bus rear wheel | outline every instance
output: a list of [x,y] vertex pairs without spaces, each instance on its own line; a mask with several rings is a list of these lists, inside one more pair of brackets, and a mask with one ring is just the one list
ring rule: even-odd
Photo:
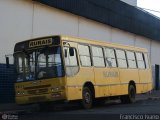
[[129,85],[128,91],[128,95],[124,95],[120,97],[121,102],[124,103],[134,103],[135,102],[136,90],[134,85]]
[[92,108],[93,102],[93,95],[91,91],[88,87],[84,87],[83,89],[82,96],[82,104],[83,108],[88,109]]

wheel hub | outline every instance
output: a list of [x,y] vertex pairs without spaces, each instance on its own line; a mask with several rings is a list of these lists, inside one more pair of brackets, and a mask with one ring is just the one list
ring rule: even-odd
[[90,103],[91,99],[91,97],[89,93],[87,91],[84,96],[85,100],[86,103]]

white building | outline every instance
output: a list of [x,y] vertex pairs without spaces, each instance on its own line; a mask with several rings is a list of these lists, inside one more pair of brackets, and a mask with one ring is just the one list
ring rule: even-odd
[[14,67],[10,70],[6,69],[5,62],[5,54],[13,54],[15,43],[32,38],[51,35],[62,34],[85,38],[102,40],[134,46],[147,48],[150,54],[151,63],[154,67],[155,64],[160,65],[160,33],[160,19],[154,17],[143,11],[136,9],[136,0],[122,0],[126,2],[125,4],[119,0],[0,0],[0,65],[0,98],[1,96],[0,102],[14,102],[14,83],[16,76],[13,69]]
[[[0,0],[0,38],[1,42],[0,47],[0,63],[5,63],[5,55],[8,54],[13,53],[14,46],[16,42],[22,41],[28,39],[37,37],[50,35],[61,34],[76,36],[81,37],[92,39],[96,39],[129,45],[147,48],[150,54],[151,60],[152,65],[156,64],[160,64],[160,43],[159,38],[152,39],[153,37],[142,35],[135,34],[134,32],[126,31],[122,29],[96,21],[97,20],[86,19],[90,17],[84,17],[83,15],[73,14],[64,10],[59,9],[44,4],[40,4],[49,1],[47,0],[38,0],[42,3],[36,1],[28,0]],[[136,5],[136,0],[128,2],[132,0],[125,0],[127,3]],[[150,27],[154,28],[155,24],[150,25],[145,23],[143,23],[147,25],[144,27]],[[159,21],[155,18],[151,16],[152,19]],[[141,23],[146,21],[140,21]],[[101,14],[100,12],[96,14]],[[146,12],[142,14],[147,14]],[[150,16],[149,14],[145,16]],[[119,22],[117,18],[117,23]],[[78,5],[75,2],[74,4]]]

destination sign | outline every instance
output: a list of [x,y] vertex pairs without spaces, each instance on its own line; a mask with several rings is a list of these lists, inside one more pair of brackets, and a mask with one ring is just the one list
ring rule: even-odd
[[31,41],[29,43],[29,48],[37,47],[49,45],[52,45],[52,38],[45,38],[47,39],[43,39]]
[[21,51],[25,51],[23,50],[27,51],[26,50],[34,48],[34,49],[37,48],[38,50],[39,47],[43,47],[51,45],[60,45],[60,36],[50,36],[52,37],[47,37],[32,39],[16,43],[14,50],[14,52]]

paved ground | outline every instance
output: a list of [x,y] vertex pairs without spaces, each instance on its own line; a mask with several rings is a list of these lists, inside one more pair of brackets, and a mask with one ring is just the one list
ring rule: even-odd
[[[136,103],[132,104],[121,104],[117,102],[110,104],[102,105],[94,107],[93,109],[87,110],[82,109],[78,108],[71,108],[63,110],[54,111],[46,112],[36,112],[24,114],[21,114],[19,117],[25,120],[30,120],[28,119],[35,120],[46,120],[50,119],[54,120],[74,119],[82,119],[87,118],[87,120],[91,118],[92,118],[95,120],[99,120],[105,117],[110,117],[108,118],[116,117],[116,119],[120,119],[120,115],[125,115],[127,114],[132,115],[136,115],[138,114],[142,116],[143,115],[152,115],[154,116],[158,114],[158,120],[160,119],[160,100],[156,99],[155,100],[151,100],[137,101]],[[149,120],[151,120],[150,118]],[[154,118],[153,120],[155,120]]]
[[[0,108],[1,114],[7,113],[9,115],[17,115],[18,118],[23,120],[49,120],[47,119],[56,120],[62,120],[66,119],[70,120],[81,119],[85,119],[89,120],[91,119],[98,120],[102,119],[107,118],[117,119],[124,118],[124,115],[128,114],[130,115],[134,115],[139,114],[138,118],[139,117],[143,118],[142,117],[146,119],[151,120],[150,116],[151,118],[152,116],[152,120],[160,119],[160,95],[160,91],[155,91],[150,94],[149,93],[147,94],[138,95],[136,99],[137,99],[137,102],[133,104],[121,104],[119,100],[110,101],[105,104],[101,105],[96,105],[93,109],[87,110],[82,109],[78,106],[73,106],[69,104],[70,105],[65,106],[55,107],[52,111],[46,112],[42,112],[38,111],[38,107],[36,105],[28,106],[18,106],[14,104],[6,104],[0,105]],[[156,116],[156,114],[159,114],[159,115]]]

